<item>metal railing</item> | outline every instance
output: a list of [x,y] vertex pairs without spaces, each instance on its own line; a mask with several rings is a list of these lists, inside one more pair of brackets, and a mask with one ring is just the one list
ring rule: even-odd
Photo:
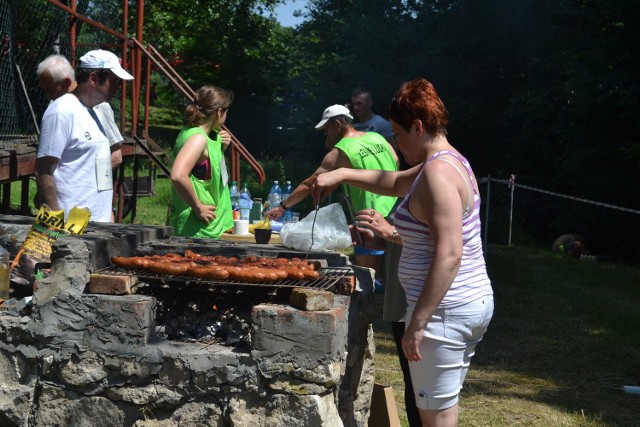
[[[146,74],[146,87],[144,105],[144,125],[140,134],[145,139],[149,139],[148,131],[149,123],[149,110],[151,87],[150,75],[153,64],[171,83],[178,91],[190,101],[194,99],[196,93],[159,52],[151,45],[144,46],[142,42],[144,7],[144,0],[138,0],[137,38],[127,37],[128,5],[128,0],[123,0],[123,32],[119,32],[87,17],[77,12],[75,0],[71,0],[70,7],[57,0],[47,0],[53,5],[63,10],[73,17],[70,29],[72,44],[71,62],[75,62],[76,46],[75,36],[77,20],[80,20],[99,30],[107,33],[122,41],[122,59],[124,68],[129,68],[131,72],[136,78],[132,81],[131,98],[131,129],[130,136],[135,137],[138,133],[138,127],[142,68],[142,55],[147,59],[145,70]],[[231,164],[231,179],[240,182],[240,164],[242,160],[246,161],[257,174],[260,184],[264,184],[265,178],[264,170],[260,164],[250,153],[233,133],[225,125],[224,129],[231,135],[231,141],[229,153]],[[121,98],[121,131],[126,127],[125,119],[126,97],[127,86],[123,83]],[[163,165],[158,165],[162,170]]]
[[[143,52],[148,59],[146,70],[147,75],[146,82],[145,116],[144,121],[145,127],[143,132],[147,132],[149,119],[149,104],[150,84],[151,61],[167,78],[188,100],[192,101],[195,97],[196,93],[156,49],[151,45],[143,46],[140,42],[135,39],[129,39],[137,48]],[[245,160],[257,174],[260,184],[264,184],[265,176],[264,170],[257,160],[254,158],[239,140],[225,125],[223,129],[227,131],[231,136],[230,152],[231,162],[231,179],[240,182],[240,163],[241,159]]]

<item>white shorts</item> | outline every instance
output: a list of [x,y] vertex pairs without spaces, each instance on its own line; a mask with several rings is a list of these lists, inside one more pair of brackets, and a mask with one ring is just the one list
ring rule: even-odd
[[[476,346],[487,329],[493,313],[493,295],[488,295],[458,307],[447,309],[437,309],[425,329],[424,337],[419,348],[422,360],[417,362],[409,361],[409,367],[416,400],[417,408],[428,410],[440,410],[454,406],[458,401],[459,393],[468,370],[471,358],[474,354]],[[411,318],[413,307],[407,310],[407,320]]]

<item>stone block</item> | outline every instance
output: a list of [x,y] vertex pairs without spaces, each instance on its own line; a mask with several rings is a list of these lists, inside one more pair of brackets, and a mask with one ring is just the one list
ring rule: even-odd
[[[149,419],[137,420],[131,427],[174,427],[178,426],[199,427],[224,427],[228,426],[219,404],[203,401],[195,401],[184,404],[175,411],[170,418],[161,420]],[[150,411],[152,415],[154,411]]]
[[93,273],[90,276],[89,284],[87,289],[88,293],[96,294],[117,295],[130,295],[135,293],[138,283],[138,279],[136,276]]
[[130,352],[136,347],[143,347],[152,339],[155,333],[155,317],[156,299],[152,297],[137,295],[118,296],[102,295],[85,295],[85,299],[88,306],[93,308],[94,322],[87,326],[88,340],[92,348],[97,349],[112,350],[117,348],[122,353],[126,354]]
[[[343,359],[346,350],[348,297],[337,296],[333,307],[326,311],[302,311],[290,306],[264,304],[256,305],[252,312],[252,356],[258,363],[263,374],[267,377],[273,377],[282,373],[291,373],[297,377],[304,377],[304,375],[292,371],[315,369],[326,364]],[[318,382],[333,381],[333,378],[323,378]]]
[[97,396],[86,397],[66,390],[62,388],[44,384],[40,395],[39,402],[33,414],[33,425],[37,427],[52,426],[81,426],[102,427],[121,426],[125,425],[125,412],[114,403],[105,398]]
[[271,426],[303,426],[326,427],[344,427],[343,423],[336,408],[333,393],[328,393],[322,396],[314,395],[290,395],[286,394],[268,395],[263,398],[243,395],[232,398],[229,404],[230,410],[228,415],[233,426],[238,427]]
[[0,424],[4,427],[15,427],[28,425],[29,416],[34,392],[33,387],[16,384],[8,384],[4,381],[0,387]]
[[120,353],[124,355],[133,353],[138,348],[143,347],[155,336],[155,316],[156,298],[139,295],[130,295],[122,296],[61,293],[47,304],[35,307],[35,317],[47,327],[43,332],[52,343],[68,346],[80,345],[89,347],[97,351],[103,351],[107,354]]
[[83,386],[98,383],[102,380],[107,377],[108,373],[104,367],[102,358],[94,352],[87,352],[79,354],[61,363],[58,377],[62,383],[68,386]]
[[305,288],[294,288],[290,298],[290,304],[294,307],[304,311],[325,311],[331,309],[334,304],[334,294],[328,291]]
[[170,388],[178,390],[189,390],[193,387],[198,390],[210,390],[222,387],[236,387],[246,390],[255,390],[258,386],[258,375],[257,368],[250,358],[249,354],[238,351],[230,347],[219,347],[203,345],[199,343],[185,343],[166,342],[158,344],[163,354],[162,367],[158,374],[159,382]]

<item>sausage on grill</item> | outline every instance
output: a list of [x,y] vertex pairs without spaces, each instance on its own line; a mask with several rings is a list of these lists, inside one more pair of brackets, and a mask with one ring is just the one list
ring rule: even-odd
[[152,261],[144,257],[130,257],[112,256],[111,260],[113,264],[119,267],[127,269],[142,269],[146,268],[150,265]]
[[226,266],[225,267],[229,273],[229,278],[232,279],[247,282],[262,282],[266,280],[266,275],[263,270],[256,267],[248,267]]
[[161,274],[176,275],[180,275],[186,273],[190,265],[187,263],[165,262],[157,261],[151,264],[148,268],[150,271]]
[[165,255],[149,255],[142,257],[112,257],[113,265],[128,269],[147,269],[158,274],[175,275],[183,275],[212,280],[220,280],[229,279],[247,282],[272,282],[285,279],[304,280],[315,280],[319,277],[316,264],[299,258],[269,258],[249,256],[240,261],[237,257],[214,256],[206,256],[200,255],[190,250],[186,250],[184,256],[174,253],[169,253]]
[[190,276],[205,279],[216,280],[220,280],[229,278],[229,272],[223,268],[218,266],[213,266],[195,265],[189,267],[186,274]]

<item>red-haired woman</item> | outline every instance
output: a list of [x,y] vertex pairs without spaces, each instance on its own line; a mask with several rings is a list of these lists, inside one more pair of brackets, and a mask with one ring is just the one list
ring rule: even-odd
[[405,197],[396,213],[394,225],[401,238],[403,247],[398,270],[398,275],[407,297],[406,328],[402,341],[402,349],[409,363],[415,395],[423,426],[457,426],[459,393],[477,344],[482,339],[493,313],[493,292],[483,256],[480,225],[480,200],[477,182],[469,163],[447,140],[448,113],[432,84],[423,78],[402,84],[389,106],[388,115],[398,146],[408,163],[416,166],[406,171],[392,172],[346,169],[339,169],[318,176],[315,186],[315,196],[319,197],[343,182],[380,194]]
[[[225,231],[233,227],[233,216],[228,184],[228,176],[223,152],[229,145],[231,138],[228,132],[221,130],[225,122],[228,110],[233,100],[233,92],[214,86],[204,86],[199,89],[193,102],[186,107],[185,114],[186,125],[178,136],[174,150],[175,160],[170,174],[173,185],[171,215],[171,224],[174,228],[176,235],[183,236],[217,238]],[[208,135],[213,132],[213,139]]]

